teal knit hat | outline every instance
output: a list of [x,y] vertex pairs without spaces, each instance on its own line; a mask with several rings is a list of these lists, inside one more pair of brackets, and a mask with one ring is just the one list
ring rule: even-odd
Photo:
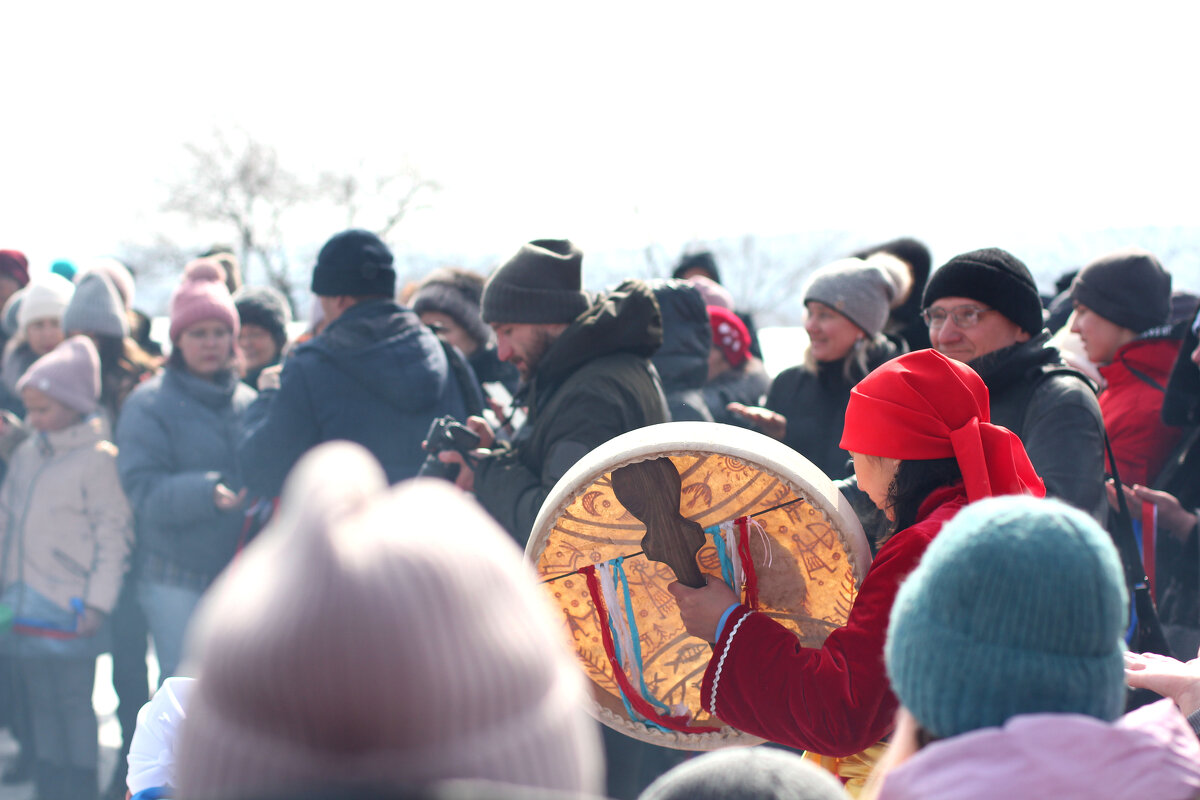
[[1124,698],[1123,634],[1127,621],[1127,597],[1119,557],[1107,534],[1088,516],[1058,501],[1016,496],[985,499],[964,509],[940,532],[913,573],[900,588],[892,612],[885,652],[892,687],[901,702],[928,732],[941,739],[980,728],[1001,726],[1012,716],[1033,713],[1078,713],[1110,721],[1122,714]]

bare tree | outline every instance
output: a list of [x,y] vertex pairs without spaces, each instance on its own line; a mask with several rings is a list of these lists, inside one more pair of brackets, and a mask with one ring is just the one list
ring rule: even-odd
[[281,291],[296,313],[293,239],[300,217],[310,220],[341,215],[348,227],[365,227],[385,237],[438,186],[407,167],[391,173],[368,173],[361,163],[358,172],[322,171],[309,180],[284,166],[275,148],[240,130],[225,132],[216,130],[208,142],[184,145],[192,163],[184,176],[168,186],[164,211],[182,214],[193,223],[208,223],[233,235],[245,275],[259,268],[266,283]]
[[723,284],[733,295],[738,310],[752,314],[758,326],[797,325],[803,314],[802,291],[809,276],[817,268],[842,256],[846,249],[846,235],[838,232],[825,231],[791,236],[764,238],[751,235],[701,244],[695,241],[686,248],[686,252],[711,251],[717,263]]

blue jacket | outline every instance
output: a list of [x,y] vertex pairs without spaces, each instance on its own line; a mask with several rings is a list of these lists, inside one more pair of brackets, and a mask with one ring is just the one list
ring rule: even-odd
[[118,465],[121,482],[132,508],[140,557],[151,555],[190,571],[213,578],[233,557],[243,524],[243,510],[219,512],[214,503],[214,488],[219,481],[236,492],[243,486],[235,452],[243,417],[256,393],[231,373],[216,382],[205,381],[169,364],[161,373],[137,387],[126,401],[117,427]]
[[239,454],[250,492],[265,497],[277,496],[289,471],[303,453],[317,444],[332,440],[349,440],[363,445],[380,461],[391,483],[416,476],[424,457],[421,444],[434,417],[450,415],[461,421],[467,415],[462,390],[441,343],[413,312],[389,300],[369,300],[350,307],[315,338],[296,348],[285,360],[280,387],[263,391],[248,412]]

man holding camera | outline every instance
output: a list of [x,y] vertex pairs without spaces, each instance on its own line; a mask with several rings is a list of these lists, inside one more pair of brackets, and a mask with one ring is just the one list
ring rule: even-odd
[[380,461],[391,483],[416,476],[423,459],[421,444],[433,418],[449,415],[462,420],[469,412],[464,396],[464,381],[450,362],[453,356],[412,311],[394,302],[395,278],[392,253],[374,233],[351,229],[335,235],[321,248],[310,284],[322,307],[327,327],[313,339],[296,347],[287,357],[281,373],[260,376],[259,395],[247,412],[239,455],[248,487],[261,497],[276,497],[288,472],[303,453],[322,442],[343,438],[364,445]]
[[528,407],[528,417],[509,444],[498,444],[484,420],[472,416],[467,425],[482,437],[473,471],[458,452],[446,451],[438,456],[443,462],[463,464],[456,481],[461,488],[473,491],[480,502],[522,545],[528,540],[539,508],[558,479],[586,453],[623,432],[670,420],[659,378],[649,359],[662,342],[661,312],[650,287],[634,279],[594,299],[581,289],[582,252],[567,240],[536,240],[525,245],[489,278],[482,296],[482,317],[496,333],[499,358],[517,366],[523,384],[515,401]]

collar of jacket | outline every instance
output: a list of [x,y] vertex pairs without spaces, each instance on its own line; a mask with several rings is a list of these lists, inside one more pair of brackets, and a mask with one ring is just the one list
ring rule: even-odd
[[235,372],[228,370],[218,373],[212,381],[195,376],[183,368],[168,365],[164,371],[164,380],[172,381],[180,390],[193,397],[203,404],[212,408],[218,408],[228,405],[240,382],[240,378]]
[[981,356],[967,363],[984,381],[992,393],[1005,388],[1020,380],[1028,374],[1039,370],[1046,365],[1061,362],[1061,355],[1057,348],[1047,345],[1051,333],[1045,331],[1025,342],[1020,342]]
[[66,452],[83,447],[89,447],[109,438],[108,425],[100,414],[92,413],[79,422],[61,430],[48,432],[39,432],[37,436],[40,450],[46,455]]
[[627,280],[611,292],[599,295],[588,309],[582,314],[555,340],[541,360],[533,377],[523,394],[529,397],[546,396],[585,363],[610,354],[623,352],[644,358],[652,356],[661,344],[663,335],[660,309],[653,292],[642,280]]

